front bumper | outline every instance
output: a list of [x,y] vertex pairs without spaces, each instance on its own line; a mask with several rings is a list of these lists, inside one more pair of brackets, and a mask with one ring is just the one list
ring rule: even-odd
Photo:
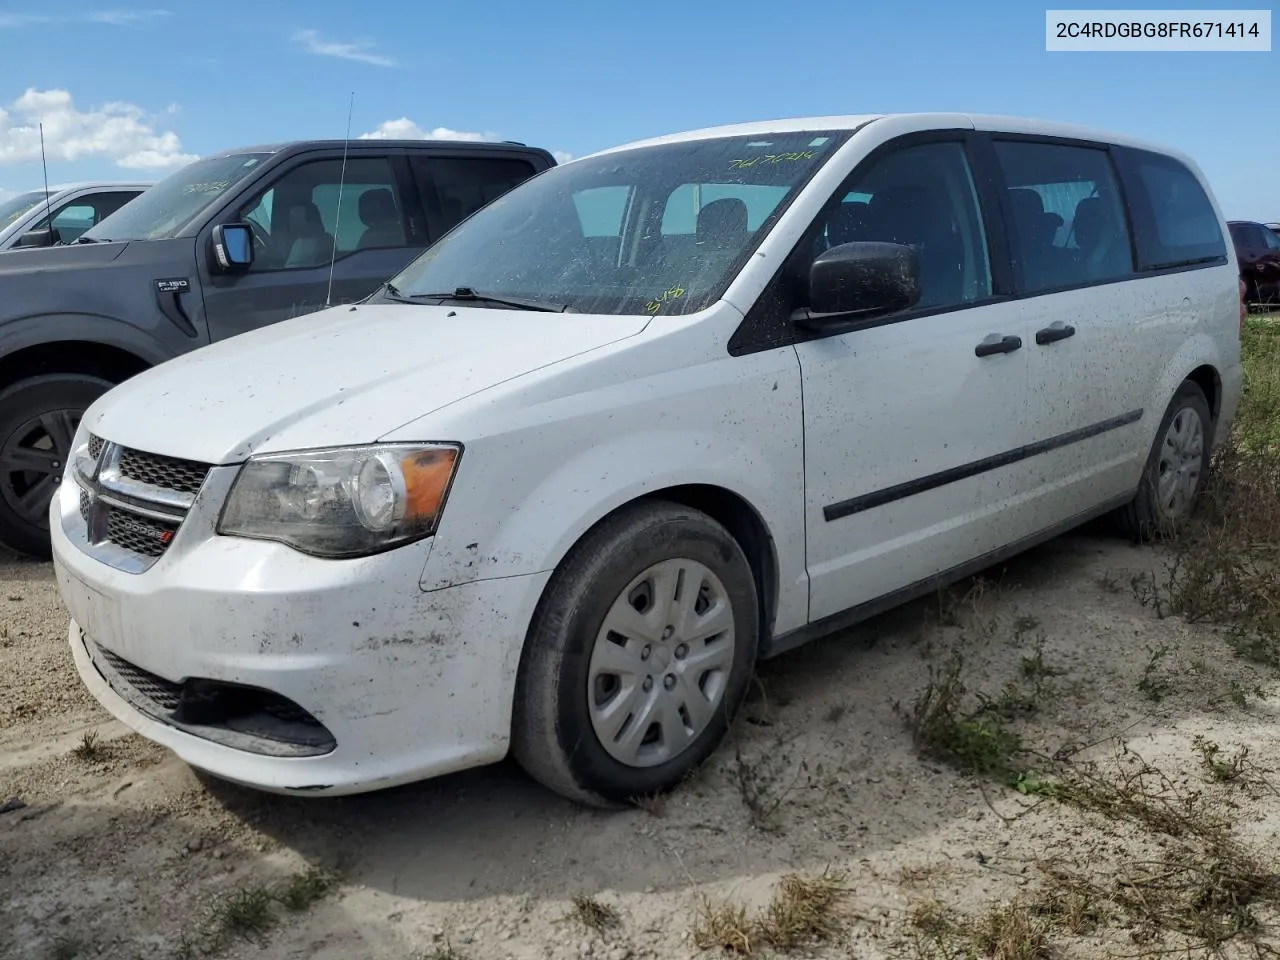
[[[71,614],[69,640],[79,674],[90,691],[111,714],[141,734],[171,749],[189,764],[230,781],[274,792],[336,795],[377,789],[501,760],[508,749],[513,691],[523,638],[548,574],[480,581],[427,593],[418,586],[430,549],[429,540],[360,560],[337,561],[309,558],[281,545],[215,536],[213,510],[198,499],[166,553],[143,573],[126,572],[94,558],[75,541],[79,532],[78,488],[68,481],[53,500],[50,523],[58,586]],[[179,722],[167,708],[192,679],[265,691],[298,707],[320,733],[308,744],[253,727]]]

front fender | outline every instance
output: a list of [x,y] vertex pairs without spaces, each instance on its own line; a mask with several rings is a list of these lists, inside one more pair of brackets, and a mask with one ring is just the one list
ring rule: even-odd
[[756,512],[772,539],[779,578],[775,630],[788,630],[806,622],[808,598],[804,558],[804,497],[802,415],[798,371],[793,353],[771,358],[758,353],[759,370],[751,375],[752,358],[724,359],[746,375],[729,378],[691,376],[681,385],[649,393],[650,400],[620,407],[583,397],[574,405],[583,412],[565,420],[467,445],[420,586],[429,591],[481,579],[540,573],[555,569],[580,537],[609,513],[634,500],[670,487],[698,484],[722,488],[738,496]]
[[153,366],[170,358],[171,354],[155,339],[139,328],[111,317],[89,312],[61,312],[23,316],[0,322],[0,360],[30,347],[60,342],[85,342],[99,344],[128,352]]

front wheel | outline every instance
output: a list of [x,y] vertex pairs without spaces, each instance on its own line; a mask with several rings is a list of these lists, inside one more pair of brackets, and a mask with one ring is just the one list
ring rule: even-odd
[[48,559],[50,552],[48,509],[69,457],[75,432],[86,408],[113,386],[110,382],[96,377],[76,374],[50,374],[19,381],[0,392],[0,544],[27,555]]
[[1214,426],[1210,408],[1202,390],[1194,383],[1184,382],[1177,391],[1164,415],[1148,458],[1135,498],[1117,513],[1122,531],[1140,541],[1175,534],[1191,517],[1209,470]]
[[623,804],[673,788],[709,756],[722,739],[745,694],[756,655],[760,626],[757,593],[751,567],[738,542],[719,524],[701,512],[666,502],[645,502],[626,507],[591,531],[574,549],[554,575],[529,631],[517,686],[512,737],[514,756],[536,780],[571,799],[599,806]]

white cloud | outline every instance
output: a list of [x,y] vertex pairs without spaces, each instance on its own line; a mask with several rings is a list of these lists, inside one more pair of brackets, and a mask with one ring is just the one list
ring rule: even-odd
[[309,53],[366,63],[377,66],[388,67],[396,67],[396,59],[377,53],[372,49],[374,45],[369,41],[359,41],[351,42],[329,41],[322,39],[315,30],[308,29],[299,31],[293,35],[294,42],[300,44]]
[[[497,142],[503,139],[499,134],[491,132],[482,133],[470,131],[461,131],[446,127],[438,127],[428,130],[423,128],[407,117],[381,122],[375,130],[360,135],[358,139],[393,139],[454,140],[474,142]],[[566,163],[573,159],[573,153],[556,149],[552,154],[558,163]]]
[[68,90],[28,90],[5,108],[0,106],[0,164],[37,162],[41,159],[39,125],[43,123],[45,151],[49,160],[72,161],[92,156],[113,159],[119,167],[134,169],[159,169],[182,165],[198,158],[184,152],[179,138],[175,132],[157,130],[144,109],[131,103],[110,102],[83,112],[76,107]]
[[359,135],[361,139],[422,139],[455,140],[478,142],[496,141],[501,139],[497,134],[455,130],[445,127],[439,127],[429,130],[422,129],[418,124],[406,117],[385,121],[373,131]]
[[0,14],[0,29],[11,29],[34,25],[93,23],[117,26],[127,26],[170,16],[172,12],[162,9],[107,9],[66,14],[16,14],[10,13]]

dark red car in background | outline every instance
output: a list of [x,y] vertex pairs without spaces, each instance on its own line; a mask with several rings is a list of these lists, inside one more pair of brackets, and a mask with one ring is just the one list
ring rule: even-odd
[[1280,307],[1280,234],[1266,224],[1250,221],[1229,221],[1228,225],[1240,267],[1241,277],[1246,286],[1245,296],[1248,302]]

